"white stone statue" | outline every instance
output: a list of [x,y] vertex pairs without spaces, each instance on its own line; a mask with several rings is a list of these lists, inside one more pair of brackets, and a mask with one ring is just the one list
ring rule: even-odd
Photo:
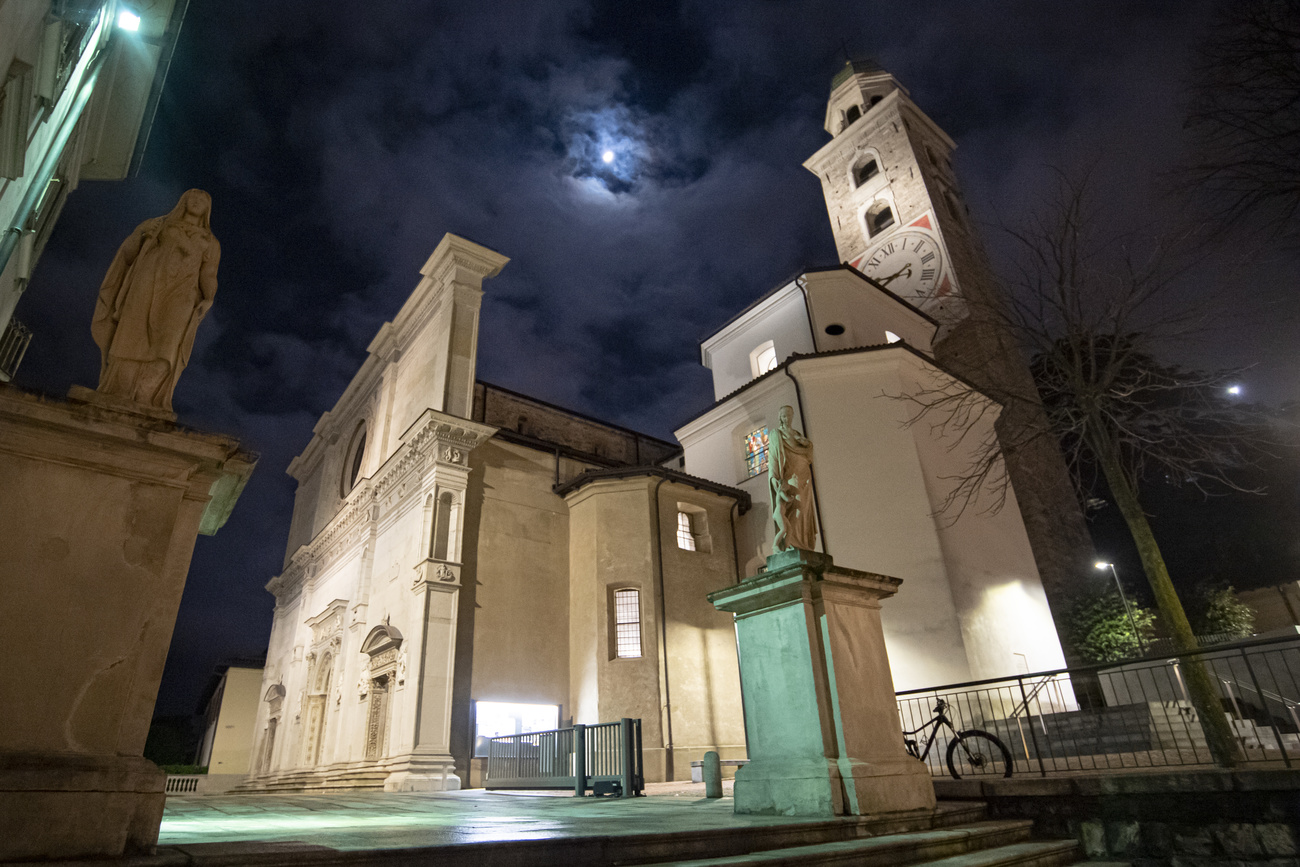
[[777,430],[769,436],[768,467],[773,519],[776,527],[776,533],[773,544],[773,554],[793,548],[813,550],[816,544],[817,530],[812,477],[813,447],[810,441],[791,425],[794,410],[789,406],[782,406],[779,412]]
[[91,328],[94,339],[101,350],[102,362],[98,391],[171,412],[175,385],[190,356],[197,327],[213,303],[220,248],[208,225],[212,198],[203,190],[191,189],[184,193],[173,210],[165,216],[145,221],[122,243],[102,283]]

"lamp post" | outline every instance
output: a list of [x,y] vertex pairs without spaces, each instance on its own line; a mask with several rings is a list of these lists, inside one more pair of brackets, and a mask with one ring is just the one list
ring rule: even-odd
[[1145,645],[1132,613],[1130,606],[1119,579],[1113,563],[1099,561],[1095,563],[1095,568],[1102,570],[1108,568],[1111,572],[1131,626],[1134,632],[1142,656],[1146,655]]

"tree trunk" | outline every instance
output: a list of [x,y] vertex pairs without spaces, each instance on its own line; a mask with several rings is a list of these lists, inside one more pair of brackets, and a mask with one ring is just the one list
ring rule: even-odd
[[1171,580],[1158,545],[1139,500],[1136,489],[1119,459],[1116,444],[1108,438],[1096,437],[1091,443],[1111,492],[1123,516],[1140,555],[1146,576],[1165,624],[1170,630],[1176,646],[1183,655],[1181,665],[1189,697],[1198,714],[1211,753],[1217,763],[1224,767],[1233,767],[1242,757],[1224,713],[1218,691],[1199,655],[1192,655],[1199,649],[1192,629]]

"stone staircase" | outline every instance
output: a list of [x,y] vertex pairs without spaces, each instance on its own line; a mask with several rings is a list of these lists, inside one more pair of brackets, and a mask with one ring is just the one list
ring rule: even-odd
[[[897,819],[879,820],[879,827],[869,819],[855,826],[806,830],[802,836],[827,838],[733,855],[685,860],[635,861],[622,863],[647,863],[662,867],[722,867],[798,865],[851,865],[865,867],[901,865],[929,865],[935,867],[1052,867],[1072,864],[1082,859],[1075,840],[1031,840],[1032,820],[986,820],[983,805],[973,805],[977,809],[961,813],[936,813],[932,828],[890,831],[886,824]],[[842,839],[846,833],[862,833],[882,830],[888,833]],[[944,826],[950,821],[961,821],[952,827]]]

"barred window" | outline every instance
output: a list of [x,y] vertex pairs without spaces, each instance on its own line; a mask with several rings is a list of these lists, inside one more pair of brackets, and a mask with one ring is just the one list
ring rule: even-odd
[[616,658],[642,658],[639,591],[635,589],[619,589],[614,592],[616,654]]
[[766,426],[755,430],[746,435],[744,445],[747,477],[753,477],[767,472],[769,434]]

